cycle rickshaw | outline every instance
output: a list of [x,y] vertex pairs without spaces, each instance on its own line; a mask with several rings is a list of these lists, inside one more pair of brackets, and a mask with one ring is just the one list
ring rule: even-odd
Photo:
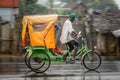
[[[55,14],[53,15],[40,15],[24,16],[22,23],[23,23],[22,36],[22,44],[23,46],[27,46],[26,49],[25,58],[25,62],[26,66],[32,70],[32,71],[40,73],[38,72],[45,72],[50,67],[51,63],[65,62],[67,61],[63,59],[63,56],[59,55],[58,56],[54,56],[50,50],[48,49],[55,48],[55,41],[54,37],[55,33],[54,26],[56,25],[54,25],[58,17],[59,16]],[[96,52],[89,50],[86,44],[84,42],[82,45],[82,48],[78,50],[76,56],[80,58],[81,56],[81,62],[84,66],[86,68],[89,70],[94,70],[98,69],[101,64],[101,59],[100,55]],[[70,50],[65,50],[64,53],[67,54],[68,54],[68,61],[71,61],[72,56],[71,52],[68,51]],[[85,40],[82,39],[83,43]],[[92,66],[93,65],[95,66]]]

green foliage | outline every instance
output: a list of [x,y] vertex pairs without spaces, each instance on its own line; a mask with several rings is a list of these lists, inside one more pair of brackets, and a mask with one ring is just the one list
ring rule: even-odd
[[81,1],[85,1],[84,2],[88,7],[93,8],[102,9],[102,10],[108,7],[114,9],[118,9],[118,6],[116,5],[114,0],[83,0]]
[[22,15],[27,14],[25,15],[35,14],[44,14],[48,13],[49,10],[45,7],[40,5],[41,4],[36,4],[37,0],[20,0],[20,14],[24,14]]
[[78,1],[79,0],[61,0],[62,2],[71,3]]
[[27,5],[32,4],[37,2],[39,0],[25,0],[26,4]]
[[29,14],[41,14],[48,13],[48,9],[47,8],[37,4],[31,4],[27,6],[26,9],[26,13]]
[[24,14],[24,4],[25,6],[24,0],[20,0],[20,9],[19,7],[20,14]]
[[70,10],[59,9],[58,12],[59,15],[66,15],[70,13],[71,13]]

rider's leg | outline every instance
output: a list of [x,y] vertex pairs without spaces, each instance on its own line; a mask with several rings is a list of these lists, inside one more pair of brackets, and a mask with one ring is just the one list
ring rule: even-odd
[[75,41],[72,41],[73,46],[74,45],[73,58],[75,61],[77,50],[78,52],[79,43],[78,42],[74,40]]
[[55,52],[54,48],[50,49],[49,49],[52,53],[55,57],[56,56],[59,55]]
[[68,42],[66,45],[67,49],[68,50],[70,51],[68,52],[67,53],[63,55],[63,58],[65,61],[68,55],[69,57],[69,52],[70,52],[74,49],[74,47],[72,43],[70,42],[72,41]]
[[[78,50],[79,43],[77,41],[73,40],[67,43],[67,44],[69,48],[69,50],[71,53],[73,49],[74,50],[73,54],[72,59],[75,60],[76,53]],[[68,57],[68,54],[67,55]]]
[[56,43],[55,47],[54,52],[58,54],[59,55],[63,55],[62,51],[61,50],[57,45]]

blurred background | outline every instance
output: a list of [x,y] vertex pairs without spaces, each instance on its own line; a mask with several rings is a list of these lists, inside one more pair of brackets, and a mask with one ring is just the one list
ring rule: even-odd
[[87,36],[88,41],[88,45],[91,49],[95,47],[97,47],[97,51],[99,51],[101,55],[111,59],[120,59],[120,37],[119,39],[120,33],[120,15],[119,6],[118,4],[120,3],[119,0],[0,0],[0,54],[20,54],[24,53],[23,48],[21,45],[21,40],[22,22],[23,16],[28,15],[42,15],[53,14],[57,14],[59,15],[57,23],[59,27],[59,29],[60,30],[56,31],[56,35],[55,37],[58,45],[62,50],[66,48],[65,47],[64,45],[60,43],[59,39],[62,27],[64,22],[68,17],[69,14],[74,12],[75,13],[76,13],[78,17],[78,21],[77,21],[72,25],[76,26],[74,27],[77,31],[81,30],[83,35],[86,36]]

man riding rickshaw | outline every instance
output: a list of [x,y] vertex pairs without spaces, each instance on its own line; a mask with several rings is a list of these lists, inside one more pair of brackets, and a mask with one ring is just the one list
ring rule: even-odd
[[[89,49],[85,43],[86,43],[86,39],[82,38],[83,43],[82,46],[75,55],[72,55],[72,51],[71,51],[68,49],[63,52],[65,55],[66,53],[68,57],[64,58],[60,49],[57,45],[55,39],[55,24],[58,17],[59,16],[55,14],[53,15],[40,15],[24,16],[22,23],[23,23],[22,34],[22,46],[27,46],[27,48],[25,56],[25,62],[26,66],[32,70],[32,71],[37,72],[44,72],[49,68],[51,63],[60,62],[69,62],[73,64],[75,61],[73,59],[74,56],[76,56],[81,59],[82,63],[87,69],[92,70],[98,69],[101,64],[101,59],[100,55],[96,52],[89,50]],[[95,61],[95,63],[92,67],[88,65],[89,61],[92,65]],[[74,33],[72,27],[70,32]],[[61,55],[55,56],[57,55],[53,53],[57,53]],[[67,23],[71,21],[71,19],[68,21],[67,19]],[[81,34],[76,34],[76,33],[74,34],[78,36]],[[68,27],[68,31],[70,30]],[[65,37],[64,34],[63,37]],[[97,65],[96,63],[97,61]]]

